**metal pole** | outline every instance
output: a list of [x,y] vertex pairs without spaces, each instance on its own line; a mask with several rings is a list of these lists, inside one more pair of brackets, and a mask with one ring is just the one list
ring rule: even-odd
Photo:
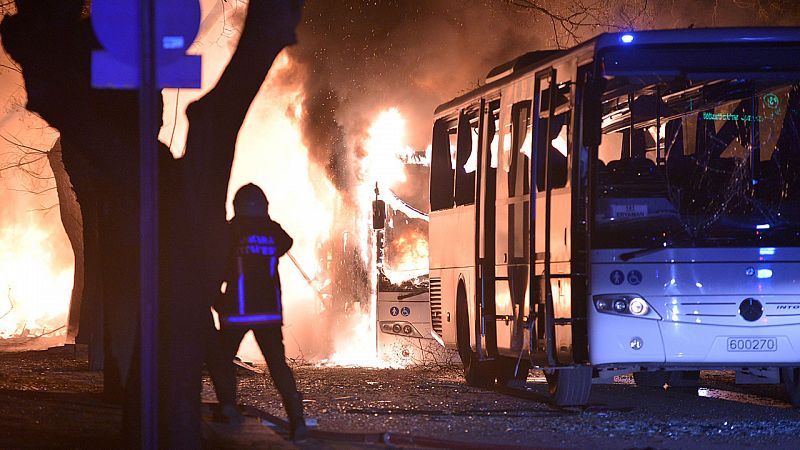
[[628,95],[629,112],[630,114],[629,125],[628,148],[624,155],[623,153],[623,158],[630,158],[634,156],[634,137],[635,129],[634,108],[635,96],[633,92]]
[[656,89],[656,139],[655,137],[656,145],[656,164],[658,167],[661,163],[660,138],[661,114],[660,108],[661,104],[661,88],[659,85]]
[[545,131],[546,140],[543,149],[545,156],[544,162],[545,168],[544,175],[545,195],[544,265],[543,274],[545,288],[545,335],[548,364],[551,367],[558,365],[557,349],[555,343],[555,318],[551,280],[551,230],[552,200],[552,171],[550,153],[550,149],[552,145],[552,133],[555,114],[558,89],[556,68],[551,68],[549,77],[548,90],[549,94],[547,127]]
[[483,134],[484,124],[484,111],[486,107],[486,101],[481,97],[479,113],[479,130],[477,152],[476,159],[477,159],[475,183],[474,189],[475,209],[475,236],[474,247],[475,261],[476,297],[476,304],[475,313],[476,327],[475,332],[476,344],[476,348],[479,359],[483,359],[486,353],[483,347],[481,338],[485,333],[485,321],[484,317],[485,305],[485,287],[483,281],[483,262],[480,255],[481,251],[481,233],[483,229],[481,219],[481,191],[482,167],[481,163],[483,155],[483,142],[481,138]]
[[140,365],[141,385],[140,412],[141,416],[140,431],[142,449],[158,449],[158,326],[158,174],[157,135],[158,131],[157,96],[155,73],[155,0],[139,0],[140,56],[139,122],[140,130],[140,333]]

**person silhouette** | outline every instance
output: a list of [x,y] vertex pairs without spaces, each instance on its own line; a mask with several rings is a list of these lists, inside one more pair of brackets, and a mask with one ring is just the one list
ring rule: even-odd
[[251,183],[240,188],[235,195],[233,203],[235,215],[229,224],[231,235],[232,250],[228,258],[224,293],[214,306],[220,317],[220,330],[217,335],[216,349],[212,350],[208,363],[217,394],[222,420],[237,423],[243,420],[236,407],[236,389],[235,366],[232,362],[242,339],[248,330],[252,330],[265,359],[275,386],[281,395],[290,425],[290,439],[297,441],[308,437],[308,430],[304,422],[302,398],[297,389],[294,374],[286,363],[282,332],[282,308],[280,278],[278,271],[278,259],[292,247],[293,239],[268,215],[268,199],[259,187]]

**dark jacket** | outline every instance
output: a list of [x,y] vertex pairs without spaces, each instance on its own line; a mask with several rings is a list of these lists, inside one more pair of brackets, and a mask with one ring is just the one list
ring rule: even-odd
[[232,247],[228,257],[226,281],[226,291],[215,308],[222,316],[239,315],[246,315],[250,316],[267,313],[280,313],[282,307],[280,279],[278,269],[278,261],[292,246],[293,240],[281,227],[278,223],[268,218],[243,218],[235,217],[230,223],[231,241]]

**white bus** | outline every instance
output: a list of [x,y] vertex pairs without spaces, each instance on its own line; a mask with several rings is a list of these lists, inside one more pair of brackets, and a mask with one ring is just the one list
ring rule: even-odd
[[593,379],[633,372],[638,384],[651,385],[688,381],[702,369],[737,370],[737,376],[784,383],[794,404],[800,403],[800,115],[800,28],[745,28],[739,29],[692,29],[603,34],[570,50],[531,52],[490,71],[484,85],[436,108],[432,140],[430,202],[430,294],[442,340],[461,355],[467,383],[480,386],[527,376],[529,367],[544,369],[554,402],[563,405],[586,404]]

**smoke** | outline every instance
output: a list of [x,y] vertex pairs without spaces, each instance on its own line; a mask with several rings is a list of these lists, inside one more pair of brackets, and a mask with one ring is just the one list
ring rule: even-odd
[[[370,119],[386,107],[397,107],[409,123],[410,146],[423,150],[430,140],[431,116],[436,105],[475,85],[492,67],[525,51],[538,48],[543,42],[541,31],[526,26],[527,18],[498,1],[437,0],[422,2],[344,0],[337,2],[307,1],[303,21],[298,31],[299,44],[291,49],[291,54],[306,71],[303,131],[310,147],[331,138],[330,131],[342,126],[350,146],[362,138]],[[323,153],[318,156],[323,163],[332,155]]]
[[[490,68],[528,51],[554,47],[553,24],[545,16],[532,10],[511,6],[504,0],[433,0],[424,2],[347,0],[332,2],[308,0],[305,6],[303,22],[298,30],[299,44],[291,50],[292,56],[304,66],[307,74],[304,89],[308,94],[304,106],[304,138],[311,147],[329,141],[339,126],[343,126],[350,146],[365,127],[365,121],[387,106],[397,106],[409,121],[413,147],[422,149],[430,140],[430,117],[436,105],[477,84]],[[633,25],[638,27],[671,28],[719,26],[796,25],[800,14],[800,4],[794,0],[604,0],[608,5],[608,21],[624,27],[641,10],[643,15]],[[557,14],[574,10],[576,1],[536,1]],[[580,39],[587,39],[604,29],[588,26],[579,29]],[[326,165],[332,154],[321,150],[314,154]]]

